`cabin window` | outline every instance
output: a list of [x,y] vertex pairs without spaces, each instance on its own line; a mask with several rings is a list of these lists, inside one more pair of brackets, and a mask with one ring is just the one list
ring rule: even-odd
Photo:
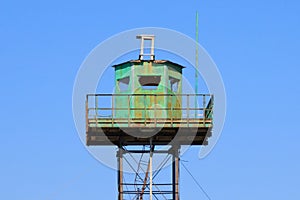
[[118,85],[120,92],[124,92],[128,90],[129,86],[130,77],[128,76],[121,79],[118,79]]
[[178,92],[179,80],[180,82],[180,80],[170,76],[169,78],[169,82],[170,88],[172,92]]
[[139,78],[138,79],[141,86],[143,90],[156,90],[161,80],[161,76],[139,76]]

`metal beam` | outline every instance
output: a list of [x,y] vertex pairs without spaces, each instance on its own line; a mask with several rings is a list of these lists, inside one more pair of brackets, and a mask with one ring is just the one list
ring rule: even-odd
[[118,192],[119,192],[118,196],[118,200],[123,200],[123,149],[119,147],[119,150],[117,152],[118,168]]
[[153,170],[152,172],[153,168],[152,166],[153,162],[152,164],[153,154],[153,149],[151,145],[150,157],[149,160],[150,167],[149,172],[150,170],[150,200],[152,200],[153,190]]
[[172,177],[173,195],[173,200],[179,200],[179,148],[181,148],[177,146],[173,146],[172,159]]

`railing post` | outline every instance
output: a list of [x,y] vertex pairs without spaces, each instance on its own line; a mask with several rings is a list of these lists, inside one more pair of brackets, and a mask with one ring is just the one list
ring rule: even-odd
[[144,126],[146,126],[146,95],[145,94],[143,95],[144,99],[144,117],[145,115],[144,120]]
[[95,99],[95,113],[96,111],[95,116],[96,127],[98,127],[98,97],[96,94]]
[[194,118],[197,118],[198,112],[198,104],[197,106],[198,99],[198,95],[196,92],[195,95],[194,102],[195,100],[194,104],[195,106],[194,110],[195,108],[194,113]]
[[130,122],[130,114],[131,116],[130,109],[130,97],[128,93],[127,97],[128,103],[128,126],[129,128],[131,123]]
[[211,114],[211,120],[213,120],[213,112],[214,100],[214,96],[212,93],[211,98],[211,106],[210,110]]
[[190,110],[189,105],[189,94],[187,94],[187,125],[189,128],[189,114]]
[[156,109],[157,97],[157,96],[155,93],[154,98],[154,111],[155,125],[156,128],[157,124],[157,118],[156,111],[157,113]]
[[114,127],[114,94],[112,94],[112,116],[111,114],[112,118],[112,127]]
[[88,118],[89,113],[88,102],[88,94],[86,97],[86,103],[85,101],[86,106],[85,104],[86,110],[86,132],[88,132],[89,123]]
[[206,117],[205,112],[206,114],[206,96],[204,93],[203,98],[203,126],[205,126]]
[[[173,127],[173,94],[171,94],[170,98],[171,96],[171,127]],[[167,104],[167,110],[169,110],[168,105],[168,101]]]

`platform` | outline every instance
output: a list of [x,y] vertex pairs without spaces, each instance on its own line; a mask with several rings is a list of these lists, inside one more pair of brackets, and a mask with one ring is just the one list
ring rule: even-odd
[[[113,106],[116,98],[113,94],[100,94],[96,95],[88,95],[86,102],[86,141],[87,145],[115,145],[119,146],[134,145],[149,145],[149,138],[151,138],[153,145],[166,145],[170,144],[183,145],[207,145],[207,139],[211,136],[213,124],[213,97],[210,95],[199,95],[203,101],[201,106],[192,106],[186,107],[191,103],[185,102],[185,98],[189,100],[192,95],[180,95],[180,98],[184,97],[182,102],[181,107],[171,108],[141,108],[128,108]],[[121,110],[130,113],[137,111],[152,112],[153,117],[138,118],[130,115],[119,117],[115,113]],[[159,116],[160,110],[165,110],[169,113],[163,117]],[[102,102],[104,100],[100,97],[111,97],[110,104],[106,100],[106,104]],[[170,114],[170,110],[177,110],[177,114],[175,115]],[[184,117],[178,117],[178,110]],[[133,97],[137,95],[125,95]]]

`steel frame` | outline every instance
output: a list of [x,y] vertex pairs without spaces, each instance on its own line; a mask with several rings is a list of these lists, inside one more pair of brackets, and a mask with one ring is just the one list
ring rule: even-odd
[[[160,195],[166,200],[171,196],[173,200],[179,200],[179,156],[180,146],[177,145],[173,146],[168,150],[154,150],[155,145],[151,145],[149,150],[128,150],[123,146],[119,146],[119,148],[116,155],[118,163],[118,178],[117,176],[118,184],[118,200],[124,200],[124,195],[136,195],[131,200],[142,200],[145,195],[149,195],[151,200],[151,194],[157,200]],[[143,183],[126,183],[123,178],[124,174],[123,169],[125,163],[129,164],[132,170],[135,170],[134,166],[126,159],[125,154],[141,154],[144,153],[149,153],[151,158],[154,153],[171,155],[172,159],[171,173],[172,175],[172,183],[155,183],[152,181],[148,181],[147,177],[149,166],[146,172],[143,172],[147,175],[144,179],[141,177],[138,178],[144,181]],[[166,164],[170,158],[169,156],[168,159],[164,159],[156,171],[153,176],[150,176],[149,179],[152,177],[153,179],[159,174],[161,170]],[[135,190],[129,190],[125,188],[128,186],[133,186],[137,188],[142,185],[142,190],[137,189]],[[159,187],[162,186],[170,186],[170,190],[160,190]],[[135,175],[140,176],[137,171]],[[155,189],[156,190],[152,190],[152,184]],[[148,173],[152,172],[152,168],[150,172]],[[138,164],[140,165],[140,161]]]

